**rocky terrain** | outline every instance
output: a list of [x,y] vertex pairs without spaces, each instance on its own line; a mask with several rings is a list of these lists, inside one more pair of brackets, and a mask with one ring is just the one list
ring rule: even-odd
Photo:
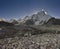
[[10,38],[0,39],[0,49],[60,49],[60,34],[51,34],[47,33],[49,34],[42,34],[36,35],[25,37],[18,37]]
[[[60,32],[59,31],[60,31],[60,29],[59,29],[60,27],[57,29],[58,26],[46,26],[44,25],[44,26],[41,26],[39,27],[39,26],[34,26],[32,27],[32,26],[25,26],[25,25],[21,25],[21,26],[15,26],[15,28],[17,28],[19,30],[15,34],[11,34],[11,33],[10,34],[6,34],[6,35],[9,35],[6,37],[4,36],[4,38],[0,38],[0,49],[60,49]],[[10,30],[10,32],[14,32]],[[54,27],[56,27],[54,28]],[[45,28],[43,29],[43,28]],[[14,29],[13,29],[14,30]],[[56,29],[57,29],[57,30]],[[56,30],[56,31],[55,30]],[[8,32],[7,33],[8,33]],[[12,37],[13,36],[13,37]]]
[[0,21],[0,49],[60,49],[60,19],[57,19],[49,15],[44,11],[40,11],[42,12],[38,12],[37,14],[33,14],[32,16],[27,16],[22,19],[17,20],[19,21],[12,19],[8,22],[7,20],[7,23],[4,19],[4,21]]

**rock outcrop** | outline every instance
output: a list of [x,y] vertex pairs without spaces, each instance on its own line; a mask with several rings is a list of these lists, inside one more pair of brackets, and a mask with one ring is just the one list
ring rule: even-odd
[[48,24],[51,25],[49,24],[54,25],[60,25],[60,19],[52,18],[51,19],[50,18],[46,24]]

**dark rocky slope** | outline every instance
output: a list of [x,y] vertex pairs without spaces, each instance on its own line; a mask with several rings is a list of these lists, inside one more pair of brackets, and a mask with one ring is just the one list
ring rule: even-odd
[[14,24],[8,22],[2,21],[0,21],[0,25],[1,27],[6,26],[14,26]]
[[49,24],[54,25],[60,25],[60,19],[52,18],[48,20],[47,24],[48,24],[51,25]]

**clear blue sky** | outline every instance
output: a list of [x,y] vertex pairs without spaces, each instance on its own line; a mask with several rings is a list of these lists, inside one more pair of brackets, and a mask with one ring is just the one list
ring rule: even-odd
[[0,18],[4,18],[9,19],[14,18],[18,18],[28,15],[30,15],[35,12],[40,11],[41,11],[42,8],[46,10],[44,11],[47,11],[50,15],[60,18],[60,0],[0,0]]

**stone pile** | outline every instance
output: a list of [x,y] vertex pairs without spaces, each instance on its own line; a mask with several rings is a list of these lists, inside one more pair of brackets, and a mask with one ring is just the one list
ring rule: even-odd
[[0,49],[60,49],[60,34],[41,34],[39,35],[34,35],[27,37],[17,37],[17,36],[13,38],[10,38],[0,39]]

